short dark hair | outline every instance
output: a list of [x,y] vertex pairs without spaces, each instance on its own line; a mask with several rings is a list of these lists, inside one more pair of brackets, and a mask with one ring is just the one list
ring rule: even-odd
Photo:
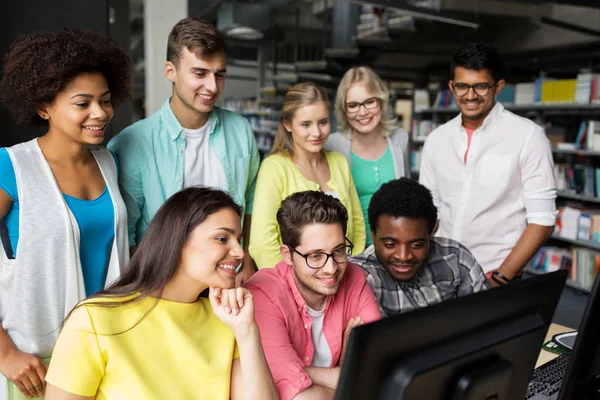
[[429,233],[432,233],[435,227],[437,218],[437,209],[433,202],[431,192],[424,186],[414,180],[403,177],[383,184],[372,196],[368,209],[368,217],[372,232],[376,232],[379,216],[386,215],[396,218],[401,218],[417,219],[424,218],[427,220]]
[[172,29],[168,37],[167,56],[167,60],[178,66],[179,60],[184,47],[190,51],[194,53],[198,58],[205,59],[216,53],[222,52],[226,52],[226,43],[224,35],[213,25],[200,19],[188,17],[179,21]]
[[506,69],[501,56],[497,49],[493,45],[486,43],[469,43],[463,47],[454,55],[451,66],[450,74],[452,81],[454,78],[455,67],[462,67],[466,69],[479,71],[484,70],[489,70],[495,82],[506,78]]
[[282,201],[281,205],[277,213],[277,221],[279,225],[282,241],[283,244],[293,248],[299,245],[303,228],[308,225],[317,224],[339,224],[345,236],[347,228],[348,214],[346,209],[339,200],[329,195],[319,191],[304,191],[292,194]]
[[68,84],[71,80],[81,73],[96,72],[103,74],[111,92],[111,99],[115,106],[129,98],[130,83],[131,81],[130,60],[122,46],[109,37],[98,33],[77,29],[67,29],[59,32],[43,32],[39,31],[19,36],[11,45],[4,59],[4,69],[0,89],[0,101],[11,113],[15,122],[19,124],[48,125],[48,121],[41,118],[38,114],[39,108],[52,103],[56,97]]

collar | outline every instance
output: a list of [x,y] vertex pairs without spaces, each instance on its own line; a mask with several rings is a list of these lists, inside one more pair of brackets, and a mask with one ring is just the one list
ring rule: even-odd
[[[163,104],[160,110],[162,124],[167,129],[163,130],[170,136],[171,141],[176,141],[181,136],[184,131],[184,129],[174,114],[170,105],[171,96],[166,100]],[[207,124],[212,118],[213,124],[210,134],[211,135],[215,132],[217,127],[220,123],[220,115],[218,107],[215,106],[208,116]]]
[[[306,309],[307,305],[305,300],[300,293],[294,278],[292,268],[293,267],[288,264],[283,260],[278,263],[276,267],[284,277],[293,295],[294,300],[297,306],[298,311],[302,313],[302,314],[306,313]],[[326,312],[335,298],[335,295],[328,297],[325,304],[324,311]]]
[[[481,126],[475,130],[487,130],[493,126],[501,113],[503,112],[504,108],[500,102],[496,101],[494,106],[490,112],[485,118]],[[464,130],[464,126],[462,124],[462,112],[457,119],[459,126],[459,130]]]

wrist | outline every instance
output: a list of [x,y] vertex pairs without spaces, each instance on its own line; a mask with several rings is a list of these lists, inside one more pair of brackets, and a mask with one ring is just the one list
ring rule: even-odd
[[504,285],[509,283],[513,279],[512,276],[504,272],[500,269],[498,269],[493,271],[492,272],[491,278],[496,284],[500,285]]
[[232,330],[235,338],[238,344],[238,345],[242,345],[247,342],[253,342],[257,337],[260,341],[260,334],[258,326],[255,321],[249,324],[244,324],[237,326]]

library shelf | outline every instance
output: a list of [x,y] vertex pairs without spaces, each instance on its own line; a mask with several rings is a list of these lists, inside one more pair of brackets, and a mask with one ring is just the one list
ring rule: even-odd
[[600,203],[600,197],[585,195],[578,194],[572,193],[568,191],[558,190],[557,193],[557,197],[583,201],[587,202]]
[[[573,289],[589,294],[591,290],[582,286],[575,282],[570,279],[566,279],[565,285]],[[548,272],[544,271],[541,271],[533,269],[532,267],[528,265],[525,269],[525,272],[529,273],[533,275],[542,275]]]
[[551,238],[556,240],[565,242],[577,245],[583,247],[589,248],[597,250],[600,250],[600,243],[598,243],[588,240],[573,239],[564,237],[558,234],[553,234],[552,233]]
[[552,151],[555,154],[567,154],[578,155],[594,157],[600,157],[600,151],[581,150],[579,149],[561,149],[553,148]]

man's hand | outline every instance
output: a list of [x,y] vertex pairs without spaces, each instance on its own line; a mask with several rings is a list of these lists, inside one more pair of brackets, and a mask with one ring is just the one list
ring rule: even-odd
[[27,398],[39,397],[44,395],[45,387],[45,377],[48,367],[41,359],[31,354],[25,353],[18,350],[14,349],[0,360],[0,373],[10,380]]
[[364,322],[359,315],[358,317],[352,318],[350,319],[344,331],[343,336],[343,341],[342,348],[339,365],[341,365],[343,361],[347,349],[347,345],[351,330],[355,327],[357,326],[364,325]]
[[242,266],[238,272],[236,278],[235,287],[241,287],[245,282],[249,280],[251,276],[255,273],[254,261],[247,251],[245,253],[244,258],[242,262]]

